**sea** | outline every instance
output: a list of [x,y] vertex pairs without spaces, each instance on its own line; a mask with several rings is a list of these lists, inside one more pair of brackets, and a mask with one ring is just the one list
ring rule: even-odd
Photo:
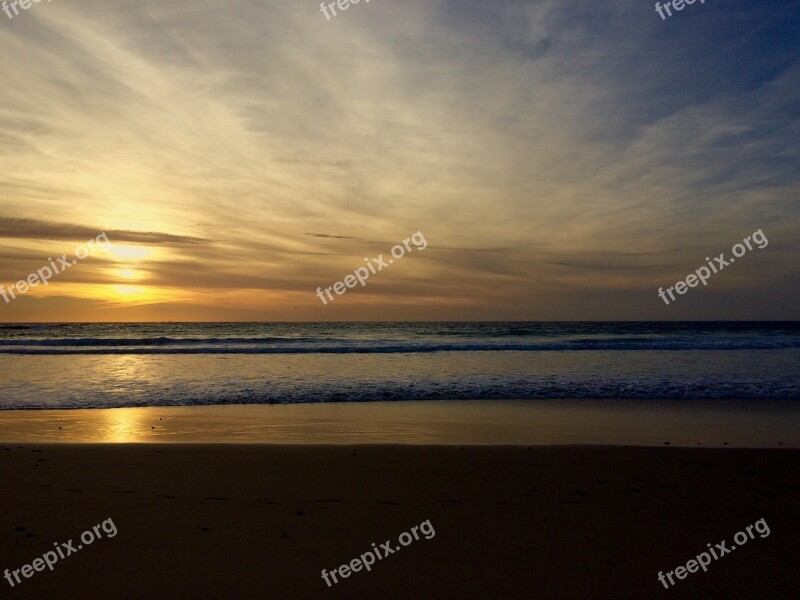
[[44,409],[384,401],[590,399],[788,399],[800,399],[800,322],[352,322],[344,323],[108,323],[0,324],[0,409]]

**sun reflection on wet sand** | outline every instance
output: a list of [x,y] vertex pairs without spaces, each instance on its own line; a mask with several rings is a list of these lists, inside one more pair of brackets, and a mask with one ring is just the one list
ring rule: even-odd
[[147,441],[142,434],[145,429],[149,429],[145,422],[151,420],[147,418],[146,412],[139,409],[122,408],[111,410],[101,410],[96,412],[102,413],[99,417],[100,442],[118,443]]

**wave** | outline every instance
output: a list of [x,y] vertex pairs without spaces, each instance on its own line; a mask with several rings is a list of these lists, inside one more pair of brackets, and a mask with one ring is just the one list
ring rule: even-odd
[[0,339],[0,354],[262,354],[304,354],[385,353],[480,352],[628,351],[676,351],[699,350],[718,351],[800,349],[800,339],[793,337],[690,338],[680,337],[657,339],[648,338],[547,340],[524,342],[467,341],[446,343],[426,341],[371,340],[367,341],[324,338],[178,338],[157,337],[153,338],[71,338],[49,339]]
[[714,399],[800,399],[800,382],[795,378],[752,379],[744,378],[735,379],[711,378],[699,379],[659,378],[647,380],[626,379],[532,380],[515,380],[484,382],[466,380],[401,382],[395,381],[372,382],[362,381],[331,383],[294,382],[290,385],[264,384],[255,388],[231,384],[222,389],[211,389],[201,386],[167,386],[147,389],[141,393],[119,395],[86,388],[45,400],[43,394],[32,394],[26,398],[16,394],[0,398],[0,409],[41,409],[114,408],[152,406],[197,406],[243,404],[278,404],[400,401],[460,400],[619,399],[652,399],[675,400]]
[[[300,341],[289,338],[271,337],[245,338],[173,338],[161,336],[149,338],[70,338],[48,339],[14,339],[0,340],[0,347],[5,346],[140,346],[163,345],[206,344],[223,344],[227,343],[250,344],[290,342]],[[313,342],[317,340],[306,338],[301,341]]]

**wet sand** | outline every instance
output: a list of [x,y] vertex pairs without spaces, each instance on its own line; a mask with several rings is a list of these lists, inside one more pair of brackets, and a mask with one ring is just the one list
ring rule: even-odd
[[[0,444],[0,482],[4,506],[0,514],[0,569],[18,569],[53,548],[53,543],[77,540],[83,531],[111,517],[119,532],[113,539],[100,539],[5,592],[15,598],[243,598],[266,597],[317,598],[796,598],[800,583],[796,562],[799,535],[800,451],[783,449],[756,450],[661,447],[603,447],[393,446],[122,444]],[[656,573],[676,569],[713,544],[728,539],[763,517],[771,528],[769,537],[758,537],[665,591]],[[399,535],[429,519],[436,536],[419,540],[328,588],[321,576],[389,539],[395,547]]]
[[70,410],[0,410],[0,441],[23,442],[58,442],[121,443],[138,442],[318,444],[452,444],[531,445],[589,444],[600,445],[661,445],[667,442],[679,446],[775,448],[800,448],[800,404],[785,401],[695,400],[541,400],[533,401],[449,401],[171,407]]

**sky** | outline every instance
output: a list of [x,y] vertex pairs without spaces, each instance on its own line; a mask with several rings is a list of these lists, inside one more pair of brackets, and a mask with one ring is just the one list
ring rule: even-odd
[[[6,288],[104,232],[112,244],[0,306],[0,321],[172,321],[797,319],[800,263],[800,8],[794,0],[696,2],[662,21],[651,2],[567,0],[510,1],[364,0],[327,20],[316,1],[56,1],[33,4],[12,18],[0,17],[0,280]],[[759,229],[769,241],[668,305],[657,295]],[[324,305],[316,292],[326,288],[419,231],[428,243]]]

